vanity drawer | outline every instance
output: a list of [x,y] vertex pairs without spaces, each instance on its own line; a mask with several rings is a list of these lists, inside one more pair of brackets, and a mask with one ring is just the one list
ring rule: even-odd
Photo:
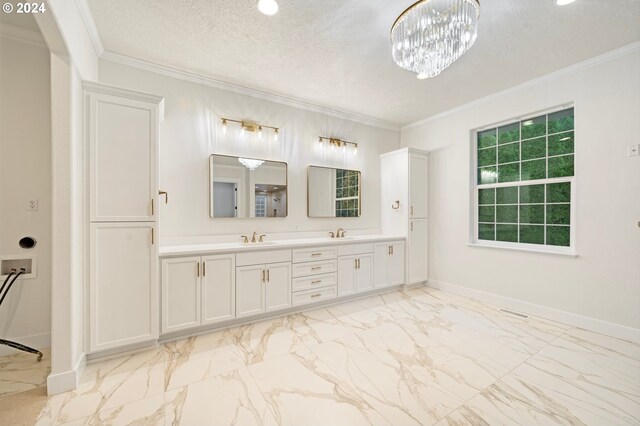
[[299,306],[318,302],[333,299],[337,297],[337,286],[331,286],[307,291],[299,292],[292,294],[292,306]]
[[292,277],[301,277],[305,276],[323,274],[337,271],[337,259],[332,260],[314,262],[300,263],[292,265]]
[[331,274],[314,275],[316,276],[294,278],[292,281],[292,291],[295,292],[304,290],[308,290],[318,288],[337,285],[337,273],[329,273]]
[[236,266],[241,266],[265,264],[273,263],[290,262],[291,260],[291,250],[270,250],[268,251],[244,252],[240,252],[236,254]]
[[362,254],[373,253],[374,248],[372,243],[362,243],[358,244],[351,244],[339,246],[338,251],[338,256],[344,256]]
[[328,246],[326,247],[307,248],[295,249],[293,251],[293,263],[305,262],[321,260],[332,259],[337,257],[337,248],[334,246]]

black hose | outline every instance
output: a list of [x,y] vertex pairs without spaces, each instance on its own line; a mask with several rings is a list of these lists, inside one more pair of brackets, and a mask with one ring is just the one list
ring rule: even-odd
[[27,271],[23,268],[21,268],[21,270],[14,276],[13,280],[9,283],[7,288],[5,292],[0,299],[0,306],[1,306],[4,300],[8,293],[9,293],[10,289],[15,282],[19,276],[26,272]]
[[15,270],[12,269],[6,278],[1,288],[0,289],[0,294],[1,296],[3,292],[7,283],[10,279],[15,273]]

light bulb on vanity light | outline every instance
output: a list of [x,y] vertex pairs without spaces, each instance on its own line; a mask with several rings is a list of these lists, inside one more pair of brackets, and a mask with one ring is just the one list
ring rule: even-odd
[[258,137],[261,141],[263,135],[263,131],[262,126],[259,126],[258,129]]
[[278,140],[279,129],[275,128],[277,129],[274,129],[273,141],[275,142],[279,141]]
[[357,144],[354,146],[353,153],[355,156],[358,152],[358,146]]
[[226,134],[227,130],[227,123],[226,119],[222,119],[222,130],[223,134]]
[[259,0],[257,6],[259,11],[264,14],[268,16],[272,16],[278,12],[278,5],[276,1],[274,0]]

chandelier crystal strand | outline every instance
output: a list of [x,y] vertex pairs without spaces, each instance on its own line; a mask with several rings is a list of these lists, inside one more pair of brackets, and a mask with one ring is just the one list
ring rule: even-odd
[[416,73],[423,77],[433,77],[439,74],[469,49],[474,43],[477,37],[477,28],[480,9],[478,0],[421,0],[410,7],[397,19],[391,30],[392,54],[394,60],[398,66]]

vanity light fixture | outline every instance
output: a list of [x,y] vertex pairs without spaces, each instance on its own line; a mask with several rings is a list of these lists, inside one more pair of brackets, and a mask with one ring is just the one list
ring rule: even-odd
[[263,130],[266,129],[272,129],[274,132],[273,140],[276,141],[278,140],[279,128],[262,124],[260,124],[250,120],[236,120],[228,118],[221,118],[222,128],[223,133],[226,133],[226,129],[229,123],[238,123],[241,127],[241,132],[257,132],[260,139],[262,138]]
[[347,141],[336,138],[319,136],[319,143],[321,144],[327,142],[332,150],[342,147],[346,150],[349,144],[353,147],[354,153],[357,153],[358,145],[357,143]]

